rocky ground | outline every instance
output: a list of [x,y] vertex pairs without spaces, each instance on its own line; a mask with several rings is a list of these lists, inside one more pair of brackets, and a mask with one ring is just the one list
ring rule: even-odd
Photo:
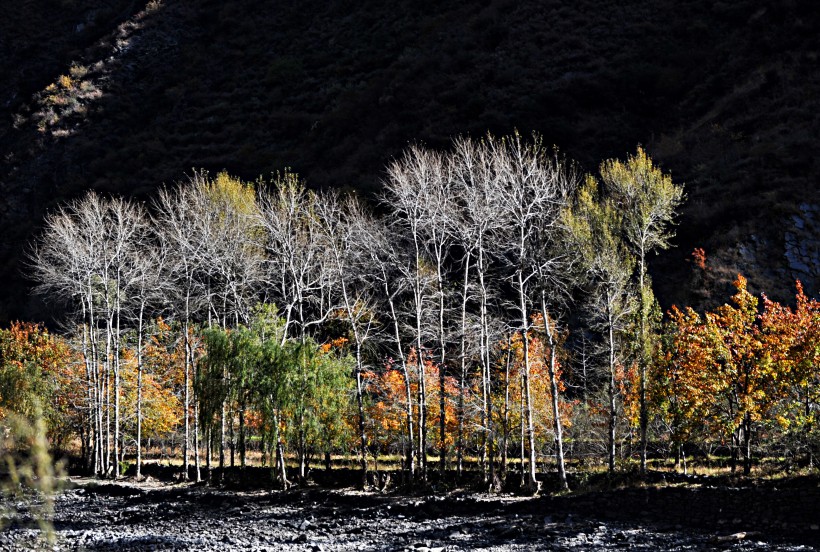
[[[76,480],[76,487],[64,492],[56,500],[54,522],[57,543],[47,548],[57,550],[261,550],[278,551],[392,550],[429,551],[491,550],[495,551],[540,550],[820,550],[814,533],[755,531],[736,520],[715,520],[715,527],[692,527],[664,520],[663,512],[628,514],[635,507],[652,507],[633,503],[638,495],[613,493],[537,499],[457,493],[441,497],[411,497],[358,492],[353,490],[229,491],[198,486],[120,483],[115,484]],[[0,535],[0,550],[24,550],[42,546],[38,531],[14,520]],[[618,517],[640,518],[629,522]]]

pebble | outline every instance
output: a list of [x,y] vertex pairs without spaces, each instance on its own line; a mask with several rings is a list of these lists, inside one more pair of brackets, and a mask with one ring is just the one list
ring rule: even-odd
[[[89,508],[84,488],[68,491],[56,500],[57,550],[154,550],[326,552],[345,550],[406,550],[410,552],[455,552],[478,549],[506,552],[529,550],[602,551],[616,549],[691,551],[712,549],[714,536],[670,524],[662,528],[603,522],[576,513],[546,511],[536,502],[532,511],[507,509],[503,501],[437,497],[422,501],[376,495],[362,495],[360,501],[325,490],[308,495],[312,500],[297,494],[289,496],[232,493],[191,487],[129,493],[96,491],[94,508]],[[0,552],[37,549],[36,531],[13,525],[0,532]],[[731,542],[732,552],[775,550],[813,550],[808,547],[792,547],[748,539]],[[440,507],[438,516],[431,516],[427,507],[434,502]],[[391,512],[387,518],[377,519],[378,512]],[[820,530],[816,524],[810,525],[812,531]],[[735,525],[731,517],[726,526]],[[115,515],[118,522],[107,521]],[[407,514],[391,515],[398,510]]]

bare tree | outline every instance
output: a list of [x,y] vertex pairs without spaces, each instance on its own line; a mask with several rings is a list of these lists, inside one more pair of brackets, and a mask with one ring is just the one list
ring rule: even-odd
[[420,186],[418,198],[422,209],[421,228],[426,256],[434,263],[435,277],[435,297],[437,301],[436,332],[438,341],[436,358],[439,374],[439,468],[442,478],[445,472],[447,455],[446,436],[446,398],[445,381],[447,370],[447,328],[446,324],[447,308],[446,271],[449,258],[449,251],[453,241],[456,202],[454,196],[454,184],[450,174],[451,165],[444,156],[428,152],[427,158],[429,166],[430,176],[425,185]]
[[486,140],[477,142],[468,138],[460,138],[454,141],[454,151],[450,158],[450,173],[454,183],[454,190],[461,204],[454,221],[454,233],[463,253],[461,261],[463,267],[461,301],[461,333],[460,356],[462,393],[459,401],[458,458],[458,469],[461,474],[464,452],[463,432],[464,418],[463,394],[466,387],[467,371],[468,306],[473,292],[471,283],[473,271],[477,280],[475,287],[478,296],[479,360],[481,379],[482,407],[480,424],[482,429],[481,463],[484,476],[488,476],[487,465],[491,418],[491,379],[489,315],[488,310],[492,293],[489,278],[491,271],[491,251],[504,225],[502,214],[502,196],[499,192],[492,146],[494,139],[490,135]]
[[[144,216],[140,207],[119,198],[105,199],[91,191],[82,198],[74,201],[47,218],[44,233],[32,253],[32,263],[41,285],[40,291],[54,293],[75,304],[82,316],[82,339],[89,391],[88,396],[94,420],[89,430],[95,442],[89,449],[94,451],[93,473],[119,475],[121,443],[121,371],[120,358],[124,296],[128,270],[136,244],[135,237],[143,223]],[[100,354],[100,341],[104,339],[104,352]],[[113,409],[113,435],[110,429]]]
[[65,302],[79,317],[82,335],[81,346],[86,370],[88,413],[88,444],[86,448],[90,456],[87,460],[88,469],[96,474],[102,473],[102,406],[97,344],[97,325],[96,300],[98,284],[96,276],[99,263],[100,249],[96,229],[100,223],[92,216],[100,209],[85,209],[85,203],[97,204],[100,199],[94,194],[90,194],[84,198],[70,202],[45,218],[43,233],[31,248],[29,259],[34,276],[39,283],[36,289],[39,294]]
[[384,184],[386,193],[384,202],[391,207],[395,225],[407,237],[412,253],[412,273],[410,277],[411,298],[418,383],[418,426],[419,430],[418,449],[418,465],[420,478],[426,481],[427,425],[427,398],[425,370],[425,357],[427,353],[427,338],[424,329],[428,302],[431,298],[430,287],[431,280],[438,278],[438,272],[430,274],[428,259],[425,254],[428,214],[424,199],[434,197],[433,190],[438,187],[443,177],[443,163],[440,154],[426,150],[418,146],[410,146],[401,158],[388,166],[388,177]]
[[128,311],[131,322],[136,325],[137,396],[136,411],[136,478],[141,478],[143,444],[142,439],[143,407],[144,351],[146,334],[146,320],[152,306],[159,306],[164,299],[166,282],[164,276],[167,252],[163,247],[163,243],[156,235],[145,213],[141,213],[139,225],[134,237],[134,246],[131,250],[128,271],[126,275],[126,290],[128,301]]
[[[182,186],[173,191],[161,189],[155,201],[153,222],[164,248],[169,254],[167,266],[169,301],[182,320],[182,337],[184,344],[184,373],[183,408],[184,428],[183,451],[183,476],[187,481],[190,467],[192,375],[194,350],[192,340],[192,325],[195,317],[206,303],[206,287],[200,279],[206,241],[200,230],[199,219],[202,215],[198,195],[202,192],[194,186]],[[224,438],[221,450],[220,463],[224,468]]]
[[113,198],[107,202],[106,214],[102,230],[106,244],[104,250],[111,256],[104,265],[110,272],[111,283],[105,300],[111,345],[113,349],[111,353],[113,366],[114,384],[114,476],[119,477],[120,473],[121,447],[120,436],[121,414],[121,371],[122,319],[126,288],[131,263],[138,252],[138,234],[143,230],[145,217],[143,209],[138,205],[119,198]]
[[262,224],[265,230],[263,241],[267,255],[266,278],[269,292],[278,304],[285,317],[285,329],[282,342],[291,336],[293,325],[297,326],[297,336],[304,338],[309,328],[319,324],[327,317],[326,296],[328,280],[327,265],[323,256],[326,252],[323,247],[316,212],[316,196],[301,183],[297,175],[287,172],[277,178],[270,192],[260,194],[259,200]]
[[404,348],[402,312],[399,307],[400,302],[406,293],[411,279],[412,263],[396,241],[391,239],[389,227],[384,219],[371,219],[369,223],[358,229],[358,234],[365,251],[371,271],[369,275],[380,291],[381,301],[386,307],[391,329],[390,333],[391,349],[398,357],[405,389],[405,417],[406,421],[405,468],[411,480],[415,477],[415,463],[416,455],[413,413],[413,401],[407,355]]
[[556,273],[560,262],[560,255],[546,254],[549,250],[539,246],[539,237],[541,242],[552,232],[558,233],[557,222],[564,205],[570,180],[560,161],[554,156],[550,156],[538,136],[534,136],[532,142],[525,142],[516,134],[499,141],[490,141],[493,152],[499,191],[502,197],[503,217],[509,228],[508,245],[504,254],[510,265],[512,285],[517,295],[518,327],[522,334],[524,363],[523,378],[526,426],[529,454],[527,485],[531,492],[537,492],[540,486],[536,478],[535,438],[530,381],[529,335],[530,327],[530,311],[534,301],[534,292],[544,285],[543,280]]
[[368,235],[366,228],[373,223],[353,196],[341,200],[336,193],[328,192],[319,197],[317,203],[317,215],[327,249],[330,254],[335,275],[334,279],[344,315],[353,336],[356,365],[355,375],[362,478],[361,483],[363,488],[367,483],[367,440],[365,432],[365,417],[362,376],[365,368],[364,348],[373,334],[375,323],[375,296],[368,273],[371,268],[366,242]]

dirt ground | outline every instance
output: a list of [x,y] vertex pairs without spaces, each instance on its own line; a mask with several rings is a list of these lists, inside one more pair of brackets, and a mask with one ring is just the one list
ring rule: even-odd
[[[74,478],[71,487],[56,498],[54,519],[55,543],[46,548],[56,550],[175,550],[278,551],[407,550],[416,552],[477,550],[496,551],[539,550],[667,550],[671,551],[714,550],[820,550],[814,532],[764,531],[736,519],[699,527],[682,524],[670,512],[656,511],[641,494],[612,492],[537,498],[490,495],[463,491],[441,496],[406,496],[353,490],[308,488],[286,491],[244,491],[217,489],[199,485],[125,481],[114,483]],[[32,550],[43,545],[39,531],[27,526],[24,504],[9,504],[24,512],[0,533],[0,550]]]

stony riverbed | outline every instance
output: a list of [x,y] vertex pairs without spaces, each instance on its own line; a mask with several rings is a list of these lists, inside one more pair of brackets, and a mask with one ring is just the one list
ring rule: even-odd
[[[627,514],[632,498],[609,495],[590,500],[590,496],[532,499],[464,493],[438,497],[391,496],[350,490],[228,491],[190,485],[100,484],[80,481],[79,486],[63,493],[56,500],[54,522],[57,542],[47,548],[57,550],[174,550],[265,551],[409,550],[417,552],[435,551],[600,550],[819,550],[810,530],[805,538],[798,534],[756,531],[733,520],[725,527],[693,527],[663,520],[663,515],[649,515],[638,521],[619,519],[619,511],[609,511],[621,501]],[[0,550],[23,550],[39,547],[38,531],[15,521],[0,533]],[[595,514],[596,503],[601,515]]]

